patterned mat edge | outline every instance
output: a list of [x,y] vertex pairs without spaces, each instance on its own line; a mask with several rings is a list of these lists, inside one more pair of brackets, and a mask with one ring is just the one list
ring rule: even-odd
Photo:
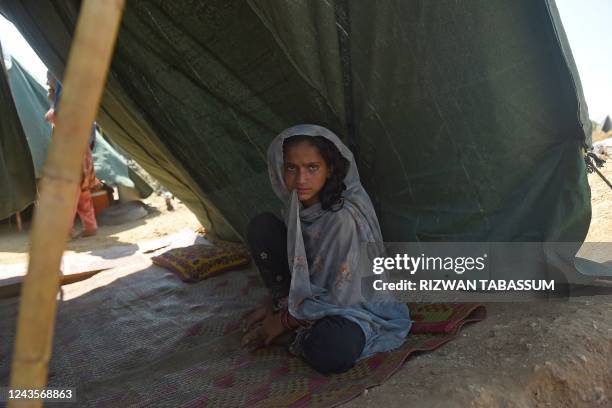
[[364,390],[381,385],[400,369],[406,361],[413,353],[431,351],[456,338],[465,324],[480,322],[486,318],[486,307],[482,304],[471,304],[464,305],[459,315],[463,317],[454,316],[457,324],[446,334],[441,334],[434,338],[424,342],[416,347],[410,347],[400,353],[403,355],[397,359],[397,363],[389,369],[385,376],[379,378],[352,391],[345,397],[330,405],[330,408],[337,407],[350,401],[361,395]]

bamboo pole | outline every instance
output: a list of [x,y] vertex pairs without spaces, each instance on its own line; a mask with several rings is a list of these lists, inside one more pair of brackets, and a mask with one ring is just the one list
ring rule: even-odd
[[[10,389],[39,389],[46,386],[50,359],[60,277],[58,272],[64,247],[73,218],[74,200],[80,181],[81,167],[92,125],[95,118],[107,74],[124,5],[124,0],[83,0],[65,72],[61,105],[41,184],[39,203],[33,219],[30,246],[30,261],[22,289],[11,375]],[[9,407],[40,407],[43,401],[33,400],[24,402],[9,401]]]

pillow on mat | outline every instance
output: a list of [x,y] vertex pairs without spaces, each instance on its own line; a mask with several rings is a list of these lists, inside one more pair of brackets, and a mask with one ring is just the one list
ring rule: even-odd
[[227,270],[245,265],[250,262],[250,255],[248,251],[245,247],[239,244],[223,243],[215,243],[215,246],[207,245],[194,245],[187,247],[172,249],[158,256],[152,257],[152,262],[177,274],[184,282],[196,282]]

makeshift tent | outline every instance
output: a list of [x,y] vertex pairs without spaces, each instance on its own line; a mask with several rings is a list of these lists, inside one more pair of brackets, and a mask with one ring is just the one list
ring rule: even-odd
[[[51,137],[51,126],[44,120],[44,116],[49,108],[49,102],[45,90],[13,57],[10,61],[10,66],[8,70],[8,79],[18,115],[24,130],[30,152],[25,157],[12,157],[16,161],[27,161],[30,155],[34,166],[36,178],[42,177],[43,168],[47,155],[47,151]],[[138,195],[142,198],[146,197],[152,193],[151,187],[134,172],[129,169],[126,159],[120,154],[96,131],[96,142],[94,150],[94,164],[97,177],[110,185],[123,186],[127,188],[138,188]],[[0,219],[10,215],[0,213]]]
[[[357,156],[362,179],[374,202],[386,241],[440,240],[451,241],[583,241],[590,222],[590,195],[582,153],[591,127],[577,71],[553,0],[398,1],[394,0],[370,2],[328,1],[211,0],[206,2],[128,1],[98,120],[124,150],[192,209],[206,228],[224,238],[240,238],[250,217],[266,210],[277,211],[280,205],[269,185],[265,157],[267,145],[281,129],[303,122],[325,125],[341,135]],[[0,5],[0,12],[12,21],[55,75],[62,76],[80,3],[76,0],[4,0]]]
[[47,98],[45,89],[13,58],[8,58],[8,77],[10,88],[17,110],[18,115],[25,133],[35,171],[36,178],[42,177],[43,166],[47,156],[47,149],[50,142],[51,134],[51,125],[44,120],[44,116],[48,110],[50,103]]
[[[10,90],[3,56],[0,48],[0,174],[0,214],[10,215],[23,209],[33,201],[36,193],[35,178],[34,170],[24,131],[18,118],[16,108]],[[26,159],[24,160],[15,160],[15,157]]]
[[[552,2],[542,1],[412,2],[276,2],[252,1],[212,1],[198,6],[191,2],[130,2],[100,116],[103,125],[114,126],[120,145],[141,154],[139,160],[171,181],[170,188],[192,201],[188,203],[212,230],[222,236],[237,236],[251,214],[279,205],[269,190],[265,168],[265,147],[277,131],[290,124],[306,121],[321,123],[341,134],[357,155],[364,179],[375,201],[387,239],[466,240],[583,240],[589,220],[589,196],[581,155],[589,125],[575,70]],[[3,1],[0,6],[26,33],[56,73],[61,73],[79,2]],[[192,364],[194,354],[190,349],[189,360],[169,358],[174,368]],[[17,342],[25,336],[28,320],[22,318]],[[120,382],[124,385],[130,374],[122,363]],[[272,389],[257,387],[253,400]],[[177,378],[170,372],[158,370],[163,379]],[[200,355],[204,359],[222,354],[214,350]],[[123,396],[103,394],[114,402]],[[207,395],[190,403],[206,403]],[[173,384],[160,389],[178,390]],[[23,367],[32,361],[21,357]],[[232,367],[245,361],[230,361]],[[31,268],[40,275],[43,268]]]
[[612,121],[610,117],[611,116],[606,116],[606,118],[601,128],[603,132],[609,132],[611,129],[612,131]]
[[110,185],[121,186],[131,189],[137,190],[135,195],[144,198],[148,197],[153,191],[152,187],[127,165],[127,159],[116,150],[112,146],[108,141],[106,141],[99,131],[96,131],[96,143],[93,151],[94,165],[97,177]]

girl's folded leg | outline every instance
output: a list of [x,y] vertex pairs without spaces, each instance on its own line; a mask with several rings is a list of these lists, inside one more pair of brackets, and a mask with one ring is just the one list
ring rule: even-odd
[[265,285],[269,290],[273,300],[277,300],[288,295],[291,280],[287,254],[287,233],[286,228],[283,222],[271,213],[263,213],[253,218],[250,222],[247,228],[247,241],[252,255],[261,277]]
[[297,347],[301,356],[306,363],[314,369],[323,374],[344,372],[352,368],[361,355],[365,345],[365,336],[359,325],[341,316],[328,316],[319,320],[310,328],[298,335],[300,343]]

